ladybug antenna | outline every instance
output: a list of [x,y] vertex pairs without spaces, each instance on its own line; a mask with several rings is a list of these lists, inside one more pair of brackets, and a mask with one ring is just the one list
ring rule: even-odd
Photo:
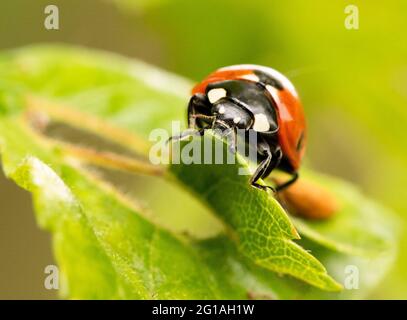
[[202,114],[193,114],[192,117],[196,119],[201,119],[210,121],[214,121],[216,118],[215,116],[211,116]]
[[216,121],[216,116],[207,115],[201,114],[193,114],[190,116],[194,123],[196,119],[200,119],[208,123],[206,124],[210,124],[213,129],[214,122]]

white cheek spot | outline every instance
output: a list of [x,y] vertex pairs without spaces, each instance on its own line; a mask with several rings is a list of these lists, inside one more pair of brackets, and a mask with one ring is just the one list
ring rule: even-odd
[[223,88],[217,88],[210,90],[207,94],[208,98],[211,104],[217,101],[222,98],[227,96],[227,91]]
[[255,117],[254,121],[253,130],[257,131],[258,132],[265,132],[269,131],[270,127],[270,125],[267,118],[265,114],[261,114],[261,113],[259,114],[255,114],[254,117]]
[[233,121],[236,125],[237,124],[241,121],[241,118],[239,117],[237,117],[233,119]]
[[225,112],[225,107],[223,106],[222,105],[219,109],[219,114],[224,114]]

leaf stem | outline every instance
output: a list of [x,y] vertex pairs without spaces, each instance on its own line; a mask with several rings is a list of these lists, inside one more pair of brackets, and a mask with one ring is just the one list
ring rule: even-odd
[[143,155],[148,155],[150,145],[143,139],[125,130],[112,125],[93,116],[83,112],[75,110],[75,108],[59,103],[49,101],[44,99],[30,95],[26,97],[27,111],[45,112],[47,116],[54,120],[65,123],[77,128],[89,131],[108,140],[112,141],[130,150]]

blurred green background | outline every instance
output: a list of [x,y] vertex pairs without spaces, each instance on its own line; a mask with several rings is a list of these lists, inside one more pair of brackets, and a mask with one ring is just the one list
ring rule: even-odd
[[[286,74],[293,82],[301,95],[308,120],[309,134],[307,164],[317,170],[342,177],[357,184],[367,194],[393,209],[403,222],[407,221],[407,68],[407,2],[403,1],[301,1],[175,0],[62,0],[52,2],[39,0],[2,0],[0,4],[0,48],[3,50],[40,42],[61,42],[108,50],[140,59],[197,81],[218,67],[238,63],[254,63],[270,66]],[[28,193],[19,189],[0,175],[0,298],[52,298],[57,296],[55,292],[44,290],[44,267],[53,262],[48,235],[36,228]],[[371,298],[407,298],[407,234],[400,243],[400,254],[394,268]],[[46,30],[44,26],[44,7],[49,4],[58,5],[60,17],[60,30]],[[351,3],[359,8],[359,30],[345,29],[345,7]]]

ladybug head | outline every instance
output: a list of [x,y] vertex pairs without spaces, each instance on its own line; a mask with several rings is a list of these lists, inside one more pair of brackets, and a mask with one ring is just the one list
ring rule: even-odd
[[228,99],[224,98],[219,100],[212,104],[211,112],[214,117],[213,129],[218,129],[223,130],[231,128],[244,129],[249,129],[253,122],[252,115],[247,111],[238,105]]

